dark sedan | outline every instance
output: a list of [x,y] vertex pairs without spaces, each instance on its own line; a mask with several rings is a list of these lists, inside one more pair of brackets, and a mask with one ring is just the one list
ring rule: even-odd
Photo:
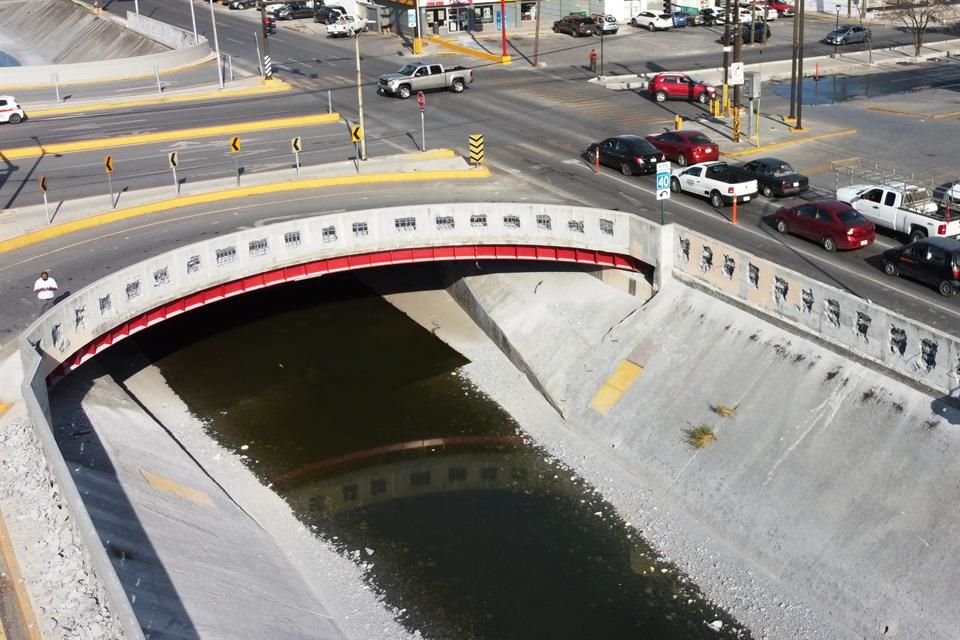
[[[771,31],[766,22],[758,21],[741,25],[742,43],[763,43],[770,39]],[[734,44],[737,32],[733,24],[728,33],[723,34],[720,39],[721,43],[726,44]]]
[[948,296],[956,294],[960,289],[960,239],[933,237],[923,239],[904,246],[889,249],[883,253],[885,273],[890,276],[900,275],[936,287],[941,295]]
[[307,18],[311,18],[315,16],[315,10],[304,5],[288,5],[276,11],[276,18],[282,20],[287,20]]
[[587,36],[592,36],[597,28],[597,24],[592,18],[579,16],[566,16],[554,22],[553,29],[554,33],[566,33],[574,37]]
[[847,203],[830,200],[802,204],[792,207],[784,207],[776,212],[775,227],[781,233],[791,233],[819,243],[828,251],[832,252],[838,249],[855,249],[870,245],[876,239],[875,226]]
[[647,135],[645,139],[663,153],[667,159],[675,161],[681,166],[698,163],[719,160],[719,147],[707,136],[701,132],[693,130],[685,130],[681,131],[669,131],[656,135]]
[[806,191],[809,187],[809,178],[799,174],[785,161],[774,158],[760,158],[746,163],[734,169],[746,177],[756,179],[761,193],[768,198],[792,195]]
[[331,24],[337,21],[341,16],[346,15],[346,11],[343,7],[330,5],[317,7],[314,14],[314,21],[318,23]]
[[634,135],[621,135],[604,140],[599,143],[593,143],[587,150],[587,157],[591,163],[597,163],[599,153],[599,163],[608,166],[619,169],[623,175],[629,175],[651,173],[656,170],[656,163],[665,160],[664,154],[642,137]]

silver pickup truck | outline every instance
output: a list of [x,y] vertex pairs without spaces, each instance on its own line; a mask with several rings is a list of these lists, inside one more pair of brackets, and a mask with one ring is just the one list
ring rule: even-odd
[[455,93],[462,93],[468,84],[473,83],[473,70],[460,66],[445,68],[439,64],[430,64],[414,62],[404,65],[398,72],[384,75],[379,78],[378,93],[382,95],[395,95],[403,99],[408,99],[414,92],[440,89],[448,89]]

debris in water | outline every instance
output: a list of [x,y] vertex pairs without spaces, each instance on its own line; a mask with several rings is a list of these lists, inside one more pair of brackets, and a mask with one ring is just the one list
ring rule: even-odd
[[722,629],[723,625],[722,621],[718,620],[714,621],[708,625],[709,628],[715,631],[719,631]]
[[247,444],[240,446],[240,450],[245,451],[249,449],[249,445],[245,445]]

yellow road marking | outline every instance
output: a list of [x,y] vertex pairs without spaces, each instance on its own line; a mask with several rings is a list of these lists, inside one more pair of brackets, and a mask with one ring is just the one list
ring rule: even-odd
[[0,158],[12,159],[104,149],[160,142],[179,141],[186,139],[224,135],[235,135],[240,133],[321,124],[333,123],[340,119],[339,113],[323,114],[217,125],[103,139],[87,140],[17,148],[6,150],[0,150]]
[[738,157],[764,152],[773,149],[783,148],[799,144],[836,137],[844,136],[856,133],[857,129],[849,129],[839,131],[805,137],[794,140],[790,140],[739,151],[729,152],[721,152],[723,156]]
[[78,104],[44,109],[34,109],[28,110],[28,115],[31,119],[42,118],[46,116],[95,111],[101,111],[148,105],[169,104],[198,101],[213,99],[228,99],[260,94],[284,92],[293,89],[292,85],[281,81],[269,82],[261,86],[235,90],[215,91],[192,94],[99,103]]
[[945,112],[939,113],[917,112],[880,107],[868,107],[867,110],[871,111],[904,116],[931,119],[940,119],[960,116],[960,111]]
[[487,178],[491,175],[487,166],[474,169],[444,170],[328,177],[244,187],[165,200],[102,214],[38,230],[0,242],[0,253],[11,251],[82,230],[155,213],[191,206],[252,196],[328,187],[380,183],[421,182],[443,180]]
[[623,360],[596,393],[590,403],[591,408],[603,415],[607,415],[612,408],[619,400],[623,394],[643,371],[643,367],[628,360]]
[[212,507],[213,503],[208,494],[204,492],[178,483],[165,477],[147,471],[141,468],[140,472],[151,487],[158,490],[173,494],[200,505]]

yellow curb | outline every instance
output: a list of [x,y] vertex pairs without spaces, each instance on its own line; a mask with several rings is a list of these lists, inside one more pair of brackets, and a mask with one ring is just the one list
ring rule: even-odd
[[[377,183],[422,182],[428,181],[485,178],[490,176],[490,170],[484,166],[472,169],[444,170],[328,177],[243,187],[165,200],[102,214],[38,230],[0,242],[0,254],[82,230],[146,215],[191,206],[253,196],[338,186],[357,185]],[[448,150],[437,150],[436,154],[453,153]],[[428,152],[410,155],[426,156]]]
[[42,109],[32,109],[28,111],[28,116],[32,119],[41,118],[45,116],[94,111],[100,111],[147,105],[169,104],[214,99],[230,99],[236,97],[244,97],[254,95],[289,91],[293,88],[290,84],[280,81],[265,82],[260,86],[245,89],[214,91],[185,95],[170,96],[109,102],[80,104]]
[[11,406],[9,403],[1,402],[0,403],[0,417],[1,417],[9,410]]
[[219,135],[236,135],[247,132],[321,124],[326,124],[339,121],[340,117],[339,113],[332,113],[237,123],[168,131],[104,139],[88,140],[28,147],[22,147],[6,150],[0,149],[0,158],[13,159],[113,148],[168,141],[179,141],[192,138],[209,137]]
[[0,554],[3,558],[9,581],[13,588],[18,611],[25,628],[25,632],[28,640],[43,640],[40,632],[25,585],[14,550],[13,545],[8,533],[2,513],[0,513]]
[[[853,134],[857,132],[856,128],[811,136],[793,140],[765,145],[759,147],[733,152],[722,152],[723,155],[731,157],[739,157],[764,152],[769,150],[783,148],[799,144],[825,139]],[[804,131],[807,129],[800,129],[792,128],[793,131]]]
[[440,46],[451,50],[460,53],[481,59],[506,64],[511,63],[511,56],[504,56],[474,49],[469,47],[464,46],[448,40],[445,40],[439,36],[431,36],[430,41]]
[[868,107],[867,110],[871,111],[904,116],[931,119],[940,119],[960,116],[960,111],[944,112],[940,113],[918,112],[899,110],[881,107]]

